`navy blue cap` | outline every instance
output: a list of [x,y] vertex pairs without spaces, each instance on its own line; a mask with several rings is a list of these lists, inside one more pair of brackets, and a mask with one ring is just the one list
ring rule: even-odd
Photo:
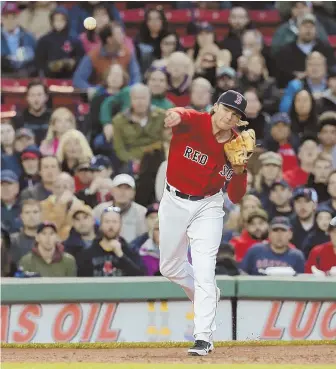
[[18,183],[19,181],[19,179],[17,175],[14,171],[6,169],[1,171],[1,182]]
[[272,126],[276,124],[281,122],[288,125],[291,125],[291,120],[288,114],[284,112],[280,113],[282,112],[274,114],[271,118],[271,124]]
[[158,213],[159,209],[159,205],[158,203],[154,203],[150,205],[147,208],[146,217],[153,213]]
[[214,30],[214,28],[210,23],[206,22],[201,22],[196,25],[197,29],[198,34],[199,33],[203,31],[213,32]]
[[327,205],[322,204],[318,205],[318,206],[316,210],[316,215],[322,212],[326,212],[332,215],[333,215],[334,212],[333,209],[332,209]]
[[270,190],[272,190],[278,185],[279,185],[285,188],[291,189],[290,185],[284,180],[277,180],[279,181],[275,181],[270,187]]
[[96,170],[98,171],[112,167],[112,164],[110,160],[107,156],[99,155],[92,157],[92,159],[90,165],[92,170]]
[[246,119],[245,111],[247,104],[247,102],[244,96],[238,92],[237,92],[233,90],[229,90],[225,92],[217,99],[217,104],[222,104],[224,105],[232,108],[241,114],[243,119]]
[[303,197],[310,201],[312,201],[316,203],[318,203],[318,196],[316,191],[312,188],[299,187],[295,189],[293,193],[292,199],[295,200],[301,197]]
[[273,218],[270,224],[270,228],[273,229],[282,228],[280,229],[289,230],[292,228],[289,218],[283,216],[279,216]]
[[43,229],[49,227],[53,229],[57,234],[57,229],[56,225],[52,222],[51,222],[45,221],[47,222],[40,223],[37,228],[37,233],[43,232],[42,231]]

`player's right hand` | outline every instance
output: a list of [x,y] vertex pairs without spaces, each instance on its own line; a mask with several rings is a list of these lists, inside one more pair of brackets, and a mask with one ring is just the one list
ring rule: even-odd
[[173,127],[177,125],[181,122],[181,118],[180,114],[173,110],[174,109],[170,109],[166,111],[166,116],[164,122],[165,127]]

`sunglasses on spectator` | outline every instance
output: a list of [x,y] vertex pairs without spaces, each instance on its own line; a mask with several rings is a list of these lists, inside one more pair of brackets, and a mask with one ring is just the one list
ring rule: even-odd
[[118,207],[110,206],[106,208],[105,208],[103,212],[103,213],[114,212],[119,214],[121,213],[121,209]]

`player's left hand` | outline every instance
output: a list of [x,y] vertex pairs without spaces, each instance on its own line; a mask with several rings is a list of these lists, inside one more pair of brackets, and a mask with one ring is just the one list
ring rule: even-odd
[[224,145],[224,150],[228,160],[231,164],[233,169],[236,174],[240,174],[244,171],[249,159],[252,155],[256,147],[256,141],[255,132],[253,129],[249,129],[240,133],[236,138],[230,141]]

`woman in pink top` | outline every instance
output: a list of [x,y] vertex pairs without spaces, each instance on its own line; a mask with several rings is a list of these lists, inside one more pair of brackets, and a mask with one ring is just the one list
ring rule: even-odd
[[63,135],[63,134],[71,129],[76,129],[76,121],[75,117],[72,112],[68,109],[64,107],[60,107],[55,110],[51,116],[48,131],[45,140],[43,140],[40,146],[40,150],[43,155],[55,155],[57,151],[60,139]]

